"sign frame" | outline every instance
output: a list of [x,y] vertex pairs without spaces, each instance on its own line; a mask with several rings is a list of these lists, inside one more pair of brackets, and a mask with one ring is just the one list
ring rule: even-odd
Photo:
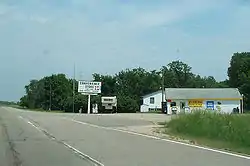
[[78,83],[78,92],[84,95],[88,95],[88,114],[90,114],[90,105],[91,95],[97,95],[101,93],[102,83],[103,82],[95,81],[79,80]]
[[83,94],[86,95],[96,95],[100,93],[101,93],[102,82],[97,81],[93,81],[79,80],[78,83],[78,92]]

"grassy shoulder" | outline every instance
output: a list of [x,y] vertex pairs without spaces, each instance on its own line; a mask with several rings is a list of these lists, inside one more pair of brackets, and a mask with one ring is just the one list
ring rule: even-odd
[[42,112],[55,113],[65,113],[65,111],[59,110],[54,110],[50,111],[41,109],[30,109],[32,110],[28,109],[30,111]]
[[179,115],[171,120],[170,122],[164,123],[164,131],[166,134],[175,136],[182,139],[189,140],[198,144],[220,149],[228,150],[240,153],[250,154],[250,115],[247,114],[237,115],[220,114],[203,111],[200,111],[195,113]]
[[61,110],[54,110],[50,111],[42,109],[31,109],[25,108],[18,106],[13,106],[13,108],[15,108],[29,111],[40,112],[56,113],[67,113],[65,111]]

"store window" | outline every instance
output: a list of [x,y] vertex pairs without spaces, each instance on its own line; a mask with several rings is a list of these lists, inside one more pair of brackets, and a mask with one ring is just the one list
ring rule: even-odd
[[154,97],[150,97],[150,104],[154,104],[155,102],[155,98]]
[[170,106],[172,107],[176,106],[176,102],[171,102]]

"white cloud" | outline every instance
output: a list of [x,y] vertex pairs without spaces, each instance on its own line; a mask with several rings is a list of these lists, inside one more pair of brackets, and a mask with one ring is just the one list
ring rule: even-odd
[[7,8],[1,5],[0,6],[0,16],[6,14],[8,10]]
[[0,5],[0,17],[3,17],[8,15],[11,14],[12,11],[15,10],[15,7],[6,5],[1,5],[1,2]]
[[144,10],[140,10],[136,12],[131,16],[130,20],[130,24],[133,26],[139,26],[140,28],[155,27],[163,25],[169,25],[193,16],[199,14],[207,12],[214,9],[224,7],[225,5],[225,0],[223,0],[219,2],[215,0],[182,0],[180,1],[176,1],[176,2],[172,4],[168,4],[167,2],[156,7]]
[[[105,17],[105,13],[107,11],[113,10],[117,12],[106,15],[108,18],[112,15],[117,15],[119,19],[114,19],[124,26],[128,27],[139,28],[153,27],[158,26],[175,23],[175,22],[180,21],[193,15],[208,11],[214,8],[219,7],[225,4],[225,0],[222,0],[219,2],[215,0],[180,0],[170,4],[166,2],[152,7],[140,7],[140,5],[130,4],[117,5],[112,7],[108,7],[103,1],[94,0],[86,1],[72,0],[66,3],[75,9],[74,7],[79,7],[81,10],[87,9],[88,14],[95,14],[96,18],[100,18]],[[42,8],[39,10],[34,9],[33,12],[41,14],[39,15],[33,16],[31,11],[25,13],[25,10],[19,10],[20,6],[16,6],[12,7],[2,5],[2,11],[0,5],[0,13],[6,13],[6,11],[12,10],[14,19],[36,21],[42,23],[46,23],[50,19],[42,15],[49,13],[55,17],[59,15],[64,16],[68,14],[73,11],[57,8],[53,8],[53,12],[50,8]],[[50,5],[49,1],[45,1],[41,6],[44,7],[44,4]],[[77,14],[85,14],[84,11]],[[38,1],[33,2],[38,5]],[[84,7],[85,8],[80,8],[80,6]],[[92,17],[88,18],[92,20]],[[114,8],[119,8],[115,10]],[[49,11],[44,11],[47,9]]]
[[40,15],[26,12],[22,10],[16,6],[12,6],[2,5],[0,3],[0,17],[2,17],[2,20],[15,21],[28,21],[35,22],[43,24],[47,22],[49,19],[50,18]]
[[31,21],[35,21],[42,24],[46,23],[49,19],[45,17],[37,16],[31,16],[27,18]]

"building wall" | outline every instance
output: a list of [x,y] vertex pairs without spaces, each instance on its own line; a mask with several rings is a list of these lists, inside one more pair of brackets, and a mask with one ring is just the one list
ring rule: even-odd
[[[161,109],[162,95],[162,94],[160,91],[159,93],[143,98],[143,103],[140,108],[140,111],[143,112],[147,112],[151,109],[154,110]],[[152,103],[154,104],[150,103],[150,98],[154,98],[154,103]],[[164,95],[164,100],[165,98],[165,93]]]
[[[218,111],[226,113],[230,113],[234,110],[233,109],[238,107],[239,109],[240,110],[241,110],[240,105],[240,100],[216,100],[203,100],[195,106],[200,106],[198,107],[194,107],[190,106],[189,100],[185,99],[184,100],[178,99],[170,99],[173,103],[173,101],[176,102],[177,113],[184,111],[186,112],[196,110],[194,109],[199,109],[199,110],[203,109],[203,110],[207,109],[207,101],[211,101],[214,103],[213,106],[213,110],[210,111]],[[157,91],[159,92],[153,93],[150,95],[143,97],[143,103],[140,108],[140,111],[143,112],[147,112],[151,110],[159,110],[161,109],[162,95],[161,91]],[[172,114],[172,112],[170,106],[170,102],[167,102],[167,106],[168,114]],[[185,108],[181,109],[180,101],[181,102],[183,102],[185,106]],[[150,98],[154,98],[154,103],[150,103]],[[164,94],[164,100],[165,98],[165,92]],[[218,104],[219,101],[222,104]]]
[[[173,99],[172,102],[176,102],[177,113],[180,113],[182,111],[188,112],[188,110],[194,111],[196,109],[201,110],[199,109],[203,109],[203,110],[207,109],[207,101],[213,101],[214,105],[214,110],[210,110],[213,111],[219,111],[225,113],[230,113],[234,110],[233,109],[238,107],[240,111],[240,100],[203,100],[202,102],[202,106],[200,107],[193,107],[189,105],[189,100],[187,100]],[[172,114],[171,108],[170,106],[170,102],[168,102],[167,105],[168,110],[168,114]],[[186,109],[181,109],[181,105],[180,104],[182,101],[185,105]],[[222,104],[218,104],[219,101]]]

